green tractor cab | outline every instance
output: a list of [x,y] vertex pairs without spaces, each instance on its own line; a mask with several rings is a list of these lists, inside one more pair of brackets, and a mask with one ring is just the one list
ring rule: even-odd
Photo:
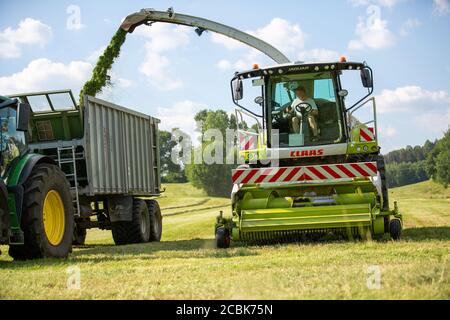
[[[306,64],[292,63],[263,68],[256,67],[251,70],[235,74],[231,82],[233,101],[237,106],[239,153],[244,163],[232,171],[232,218],[227,218],[220,215],[215,226],[217,246],[222,248],[230,246],[230,240],[249,241],[262,241],[286,239],[302,239],[306,236],[318,237],[338,234],[356,238],[367,238],[389,233],[394,240],[400,237],[402,222],[396,203],[392,210],[389,206],[384,163],[377,140],[378,135],[375,98],[370,97],[373,92],[372,69],[364,63],[342,61],[338,62]],[[363,91],[351,104],[348,100],[349,90],[345,87],[343,77],[350,73],[359,73]],[[257,111],[244,104],[244,83],[251,82],[254,92],[259,95],[253,101],[259,106]]]
[[16,259],[30,259],[42,257],[66,257],[71,250],[73,229],[73,212],[72,199],[68,183],[64,174],[52,159],[42,155],[30,153],[28,146],[28,133],[31,110],[29,104],[5,97],[0,97],[0,239],[0,243],[10,245],[9,254]]

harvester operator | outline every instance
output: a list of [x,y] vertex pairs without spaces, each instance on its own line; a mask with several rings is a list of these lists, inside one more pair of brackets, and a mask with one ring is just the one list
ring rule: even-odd
[[306,95],[306,91],[304,87],[298,86],[295,91],[296,97],[291,104],[291,106],[286,111],[292,114],[291,121],[291,126],[294,133],[300,133],[300,123],[302,120],[295,111],[295,107],[302,103],[306,103],[312,108],[307,115],[308,122],[313,134],[312,141],[317,141],[319,137],[317,121],[318,113],[318,108],[316,104],[312,98],[310,98]]

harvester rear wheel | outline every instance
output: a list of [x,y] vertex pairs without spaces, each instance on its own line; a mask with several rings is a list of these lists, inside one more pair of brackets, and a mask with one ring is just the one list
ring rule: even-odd
[[392,219],[390,222],[389,227],[389,231],[390,235],[393,240],[399,240],[401,235],[402,229],[402,224],[400,220],[401,219]]
[[116,245],[121,245],[139,243],[148,242],[150,235],[150,221],[148,209],[146,204],[144,200],[137,199],[133,199],[132,221],[118,221],[112,223],[112,233],[114,241]]
[[382,211],[387,211],[389,210],[389,206],[388,191],[386,180],[386,176],[385,161],[383,156],[382,155],[378,155],[377,162],[377,167],[379,174],[380,172],[381,184],[381,189],[383,201]]
[[147,200],[147,205],[149,213],[150,221],[150,236],[149,241],[159,241],[161,240],[162,232],[162,216],[160,208],[158,202],[154,200]]
[[216,235],[215,240],[216,238],[216,244],[217,248],[229,248],[230,244],[230,236],[228,230],[224,228],[218,228],[216,231]]
[[37,164],[25,184],[24,201],[21,220],[21,227],[24,233],[24,245],[11,245],[9,249],[9,254],[15,259],[21,260],[39,258],[55,257],[56,258],[66,258],[71,250],[74,224],[73,207],[69,184],[64,174],[58,166],[51,164]]

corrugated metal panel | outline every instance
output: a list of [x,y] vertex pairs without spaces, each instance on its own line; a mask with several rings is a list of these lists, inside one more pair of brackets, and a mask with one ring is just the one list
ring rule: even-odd
[[86,160],[89,185],[89,195],[114,194],[154,195],[160,193],[160,174],[158,119],[90,96],[86,96],[84,110]]

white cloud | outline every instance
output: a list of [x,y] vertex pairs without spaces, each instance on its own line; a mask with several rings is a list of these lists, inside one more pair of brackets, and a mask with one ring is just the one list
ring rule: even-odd
[[179,88],[183,86],[183,82],[179,79],[170,74],[168,70],[170,67],[170,60],[165,56],[151,51],[147,51],[146,60],[140,65],[139,70],[141,73],[148,77],[150,84],[156,88],[160,90],[173,90]]
[[[404,136],[407,131],[407,135],[416,133],[418,132],[408,132],[408,130],[412,130],[416,131],[421,128],[420,134],[440,134],[446,130],[450,124],[450,95],[444,90],[433,91],[421,88],[420,86],[407,86],[397,88],[393,90],[383,90],[380,94],[376,96],[377,110],[380,114],[380,118],[389,119],[404,119],[407,128],[399,131]],[[387,128],[381,131],[381,137],[388,138],[398,135],[394,128]]]
[[[276,17],[271,20],[270,23],[256,30],[247,30],[246,33],[248,33],[267,42],[284,53],[287,54],[295,54],[298,50],[303,49],[306,37],[306,35],[298,24],[294,24],[284,19]],[[220,34],[211,33],[211,38],[212,42],[220,44],[224,46],[229,50],[233,50],[245,48],[249,48],[248,46],[238,41]]]
[[386,113],[405,112],[427,114],[434,112],[442,112],[442,109],[450,105],[450,96],[445,90],[436,91],[432,91],[424,89],[419,86],[406,86],[404,87],[400,87],[393,90],[384,89],[376,98],[377,100],[377,110],[381,113]]
[[230,70],[232,68],[232,64],[229,60],[223,59],[222,59],[218,61],[216,65],[219,69],[224,70]]
[[16,29],[9,27],[0,32],[0,46],[3,48],[0,52],[0,58],[17,58],[21,56],[22,52],[22,47],[28,45],[38,45],[42,47],[46,45],[52,36],[52,31],[51,27],[41,22],[41,21],[29,18],[20,21],[18,28]]
[[428,131],[432,133],[441,134],[449,128],[450,124],[450,107],[449,107],[441,112],[425,113],[414,117],[414,123],[418,125],[419,127]]
[[422,22],[416,18],[408,18],[402,25],[400,29],[400,35],[405,36],[406,36],[409,34],[410,30],[418,27],[422,26]]
[[143,28],[137,28],[133,34],[134,35],[143,37],[147,39],[146,46],[147,49],[159,53],[179,48],[185,46],[189,44],[190,40],[188,32],[190,32],[191,28],[184,26],[175,25],[164,23],[154,23],[151,27]]
[[301,61],[306,62],[318,62],[337,61],[339,58],[339,53],[335,51],[319,48],[315,48],[317,49],[314,49],[303,51],[298,55],[298,59]]
[[163,23],[157,23],[148,28],[138,28],[132,35],[143,37],[147,39],[145,44],[146,58],[139,68],[139,72],[148,77],[150,85],[160,90],[173,90],[183,86],[183,81],[172,74],[171,69],[171,60],[163,53],[188,46],[190,39],[188,33],[190,28],[183,26],[175,26]]
[[448,0],[434,0],[433,3],[433,12],[438,15],[442,16],[446,15],[450,13],[450,1]]
[[376,4],[385,7],[392,8],[396,5],[404,0],[357,0],[348,0],[348,2],[352,5],[356,7],[363,6],[367,6],[370,4]]
[[35,91],[70,88],[77,92],[90,75],[92,68],[90,63],[83,61],[73,61],[67,64],[55,62],[48,59],[37,59],[30,62],[23,70],[8,76],[0,77],[0,91],[3,94],[11,94],[15,93]]
[[[304,46],[307,36],[298,24],[295,24],[281,18],[273,18],[268,24],[255,30],[251,30],[245,31],[248,33],[267,42],[285,54],[294,58],[304,49]],[[256,63],[261,64],[264,58],[261,52],[235,40],[219,34],[211,33],[211,41],[222,45],[229,50],[245,50],[240,59],[234,62],[230,62],[229,60],[220,60],[216,65],[219,69],[224,70],[235,68],[236,69],[249,69]]]
[[224,35],[213,32],[211,32],[211,41],[215,43],[220,44],[226,47],[227,49],[232,50],[243,49],[247,48],[247,46],[239,41],[233,39]]
[[196,113],[201,110],[206,108],[206,105],[188,100],[184,100],[176,103],[170,107],[157,107],[156,117],[161,120],[160,129],[170,131],[174,128],[178,128],[189,135],[193,143],[195,143],[199,134],[196,130],[197,127],[194,118]]
[[386,128],[381,130],[381,137],[384,138],[390,138],[396,136],[397,132],[398,131],[394,128],[392,127],[388,127]]
[[349,42],[348,47],[351,50],[360,50],[365,48],[374,49],[380,49],[389,47],[393,45],[395,41],[394,36],[388,28],[388,22],[375,15],[371,17],[366,21],[361,17],[359,17],[358,22],[355,33],[357,39],[352,40]]
[[303,49],[306,38],[306,34],[302,30],[298,24],[294,24],[284,19],[280,18],[273,18],[269,24],[265,26],[254,31],[249,31],[249,33],[267,42],[272,45],[286,54],[290,54],[293,55],[301,49]]

